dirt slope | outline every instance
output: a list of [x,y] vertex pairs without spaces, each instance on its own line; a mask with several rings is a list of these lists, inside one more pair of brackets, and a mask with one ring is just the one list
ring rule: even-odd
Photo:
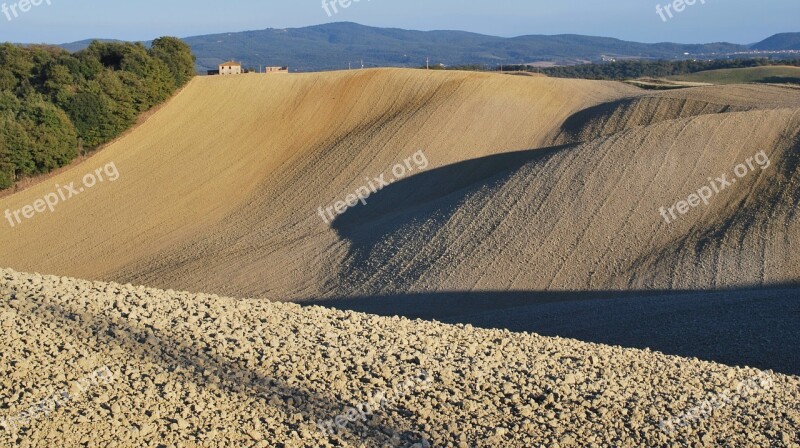
[[261,294],[272,288],[282,293],[316,292],[318,283],[331,273],[324,256],[342,243],[317,215],[317,207],[329,205],[365,183],[365,176],[377,176],[423,148],[432,168],[486,155],[538,147],[545,143],[565,118],[583,108],[633,92],[632,88],[618,84],[581,82],[469,73],[433,73],[411,70],[370,70],[282,77],[247,76],[198,78],[144,125],[92,159],[54,179],[0,201],[0,211],[18,209],[53,190],[55,184],[65,185],[113,161],[121,174],[117,182],[100,184],[60,206],[55,213],[43,213],[12,228],[6,223],[0,227],[0,264],[20,269],[95,278],[118,279],[190,290]]
[[[528,334],[374,316],[258,300],[251,301],[19,273],[0,268],[0,332],[4,346],[0,370],[0,446],[127,447],[135,446],[260,447],[364,446],[439,447],[558,446],[564,448],[595,446],[761,446],[796,448],[800,417],[800,380],[794,377],[633,350]],[[331,419],[342,424],[335,434],[323,434],[318,425],[329,430]]]
[[[623,84],[487,74],[409,70],[369,70],[319,74],[198,78],[138,128],[92,158],[26,190],[1,199],[0,222],[0,333],[6,347],[0,356],[0,418],[12,418],[48,397],[62,397],[69,405],[41,409],[14,434],[0,433],[0,445],[43,446],[141,446],[152,440],[167,446],[382,446],[536,446],[798,446],[800,387],[796,378],[640,351],[530,335],[274,303],[265,299],[354,304],[380,314],[413,314],[522,329],[547,328],[555,333],[650,347],[649,330],[667,327],[666,339],[685,328],[672,353],[797,370],[797,363],[782,359],[797,353],[796,320],[800,274],[800,91],[766,86],[724,86],[652,94]],[[331,438],[315,426],[424,369],[433,382]],[[390,173],[399,164],[406,173],[329,223],[316,213]],[[72,182],[83,192],[14,225],[14,213],[26,215]],[[115,380],[87,388],[79,380],[105,366]],[[674,418],[691,422],[668,434],[658,428],[660,420]],[[93,282],[18,273],[4,268],[118,282]],[[709,204],[679,205],[705,187]],[[758,394],[734,395],[751,378],[758,378]],[[683,295],[644,302],[643,294],[679,291]],[[685,417],[710,402],[719,408],[697,419]],[[725,331],[705,331],[698,322],[724,322]],[[81,180],[86,173],[107,178],[91,188]],[[249,302],[209,294],[258,298]],[[162,287],[163,291],[117,283]]]
[[[524,291],[650,289],[702,289],[794,283],[800,280],[798,246],[798,141],[800,92],[768,86],[725,86],[652,94],[618,83],[411,70],[372,70],[278,77],[251,76],[199,78],[145,124],[92,159],[46,183],[0,200],[0,211],[19,208],[111,161],[119,168],[119,180],[101,184],[11,229],[7,222],[0,229],[0,264],[21,270],[113,280],[185,290],[290,300],[425,291]],[[331,206],[422,149],[427,166],[408,166],[413,172],[326,225],[317,208]],[[732,186],[668,224],[659,213],[701,188],[762,150],[770,165],[762,171],[757,165]]]
[[[467,188],[455,183],[476,164],[484,169],[498,158],[467,162],[462,167],[425,173],[381,191],[381,203],[352,210],[333,225],[342,237],[352,243],[337,289],[362,296],[410,291],[682,289],[768,285],[796,280],[800,271],[800,222],[795,211],[800,195],[797,131],[800,127],[800,110],[741,112],[668,121],[575,146],[518,154],[513,162],[497,165],[488,177],[483,171]],[[699,206],[669,223],[658,212],[709,184],[708,178],[724,174],[737,182]],[[769,160],[741,179],[734,177],[734,167],[763,149]],[[453,180],[453,189],[443,191],[442,178]],[[432,200],[424,193],[435,189],[439,196]]]
[[561,132],[554,142],[558,144],[586,141],[620,132],[634,127],[651,125],[665,121],[702,115],[751,110],[762,110],[798,107],[798,97],[796,93],[783,87],[772,87],[745,85],[720,87],[716,86],[674,90],[647,94],[614,101],[585,109],[570,117],[561,128]]

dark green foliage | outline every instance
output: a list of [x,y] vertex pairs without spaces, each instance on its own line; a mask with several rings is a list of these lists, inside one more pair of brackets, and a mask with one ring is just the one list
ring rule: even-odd
[[86,147],[90,150],[117,137],[134,123],[138,114],[163,101],[189,80],[194,72],[194,60],[187,47],[175,38],[161,38],[156,48],[149,51],[141,44],[94,42],[85,49],[73,54],[57,47],[45,46],[22,47],[9,44],[0,44],[0,189],[7,188],[22,177],[45,173],[69,163]]
[[14,174],[15,167],[11,159],[11,153],[6,144],[5,141],[0,140],[0,189],[8,188],[13,185],[15,178],[15,172]]
[[137,103],[134,101],[133,92],[123,81],[120,75],[126,72],[113,72],[107,71],[98,76],[96,80],[98,92],[111,100],[113,121],[119,132],[131,126],[134,122],[140,110]]
[[84,51],[92,55],[106,69],[93,75],[90,79],[96,79],[104,71],[123,72],[131,74],[144,82],[138,85],[142,90],[137,93],[139,102],[149,108],[169,97],[174,90],[175,86],[168,68],[164,62],[149,55],[147,49],[140,43],[133,44],[114,42],[103,42],[95,41]]
[[41,99],[33,99],[24,104],[17,117],[17,121],[24,127],[29,139],[29,150],[36,168],[36,173],[46,173],[70,162],[77,154],[77,134],[74,127],[66,113],[54,105]]
[[0,163],[4,164],[4,172],[8,174],[14,180],[24,176],[28,176],[36,173],[36,168],[33,155],[31,149],[30,138],[22,124],[18,122],[13,114],[7,112],[5,113],[0,113],[0,147],[5,152],[0,158]]
[[0,46],[0,91],[10,91],[15,93],[26,85],[34,67],[31,52],[11,44],[5,43]]
[[[589,64],[539,69],[540,72],[553,77],[593,79],[600,80],[622,80],[649,77],[656,78],[687,74],[710,70],[740,68],[780,65],[800,66],[800,59],[790,60],[775,60],[763,58],[765,59],[748,59],[697,61],[686,60],[680,61],[632,61],[614,62],[602,64]],[[506,70],[534,71],[531,67],[521,66],[506,66]]]
[[71,98],[67,106],[67,110],[83,142],[90,147],[96,146],[105,142],[120,131],[116,125],[113,116],[113,104],[110,98],[104,94],[97,88],[93,89],[89,88],[77,94]]
[[163,37],[153,41],[150,51],[150,56],[161,61],[167,66],[172,77],[175,87],[183,87],[195,74],[194,63],[195,65],[195,58],[189,46],[179,39],[174,37]]

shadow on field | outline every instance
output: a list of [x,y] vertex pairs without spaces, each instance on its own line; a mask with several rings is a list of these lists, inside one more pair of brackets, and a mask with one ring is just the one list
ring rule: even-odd
[[774,76],[770,77],[766,77],[758,81],[761,83],[784,84],[796,84],[800,85],[800,77],[778,76]]
[[[350,243],[346,261],[340,265],[339,279],[343,279],[327,287],[342,296],[371,295],[373,291],[358,290],[359,286],[392,284],[399,290],[403,290],[412,280],[438,261],[438,251],[423,252],[414,257],[413,266],[407,268],[403,276],[395,275],[395,271],[401,268],[391,263],[402,263],[403,258],[397,255],[405,248],[402,240],[409,230],[416,232],[423,226],[425,234],[436,234],[460,208],[465,200],[504,184],[522,168],[530,164],[544,164],[562,151],[571,150],[576,145],[562,145],[542,149],[528,150],[498,154],[460,162],[420,172],[412,172],[406,177],[381,189],[376,195],[367,199],[367,207],[360,203],[336,217],[331,226],[339,238]],[[387,264],[375,263],[376,252]]]
[[[215,348],[189,339],[182,339],[169,334],[165,330],[148,325],[144,328],[138,328],[130,325],[123,320],[114,320],[103,316],[91,315],[80,309],[71,309],[52,303],[43,304],[26,299],[31,302],[32,315],[50,324],[62,322],[81,338],[95,338],[101,344],[122,349],[134,359],[159,365],[162,371],[171,373],[182,381],[191,381],[200,390],[209,388],[225,390],[241,400],[239,405],[247,407],[249,402],[260,400],[269,402],[268,406],[290,416],[301,412],[303,408],[290,403],[288,399],[301,400],[311,408],[308,417],[312,422],[327,421],[343,413],[345,408],[358,404],[344,402],[328,395],[292,386],[280,378],[262,375],[247,367],[243,360],[230,359],[218,354]],[[328,436],[333,446],[341,446],[343,438],[351,443],[364,444],[371,446],[385,446],[392,439],[386,434],[397,434],[404,445],[394,446],[411,446],[411,440],[418,440],[418,435],[407,431],[398,431],[385,425],[377,424],[372,420],[368,426],[358,423],[350,423],[335,436]],[[162,416],[164,425],[175,422],[178,416]],[[206,432],[204,428],[188,429],[196,436]],[[300,431],[299,424],[290,425],[292,430]],[[265,428],[270,424],[262,420]]]
[[667,354],[698,358],[730,365],[750,366],[800,376],[800,334],[797,329],[800,318],[800,285],[785,285],[771,288],[711,291],[625,291],[569,292],[516,291],[508,292],[442,292],[362,297],[348,297],[306,301],[303,305],[312,304],[385,316],[399,316],[452,323],[470,324],[481,328],[502,328],[517,332],[531,332],[547,336],[557,336],[604,344],[638,348],[647,348]]
[[[333,228],[341,238],[351,240],[358,239],[362,235],[359,226],[376,219],[391,222],[390,218],[404,215],[404,208],[423,207],[425,203],[433,202],[448,196],[460,197],[467,190],[501,181],[528,163],[545,161],[557,153],[574,145],[563,145],[546,148],[526,150],[492,155],[464,161],[425,171],[409,173],[407,177],[380,190],[377,195],[367,199],[369,206],[358,204],[336,218],[332,224]],[[391,229],[382,228],[375,234],[382,235],[388,233]]]
[[[501,154],[462,162],[412,175],[381,190],[376,198],[370,198],[368,206],[356,205],[337,218],[332,225],[338,236],[349,244],[347,257],[337,279],[329,284],[324,296],[308,298],[304,303],[387,316],[400,316],[543,334],[605,344],[656,350],[667,354],[699,358],[731,365],[751,366],[800,376],[800,334],[796,331],[800,320],[800,283],[707,290],[584,291],[519,291],[392,293],[382,291],[411,291],[416,283],[447,249],[444,244],[422,251],[405,250],[404,234],[436,235],[467,199],[482,194],[503,183],[518,170],[528,164],[546,164],[554,155],[577,146],[565,145],[550,148]],[[795,174],[800,152],[790,150],[777,169],[781,176],[790,180]],[[496,224],[495,217],[484,218],[487,229]],[[779,195],[787,193],[774,188],[769,194]],[[746,216],[746,207],[739,211]]]

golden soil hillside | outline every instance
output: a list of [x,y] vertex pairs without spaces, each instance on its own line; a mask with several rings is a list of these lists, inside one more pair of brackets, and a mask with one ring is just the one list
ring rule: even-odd
[[540,79],[483,74],[400,70],[372,70],[280,77],[251,76],[198,78],[140,127],[88,161],[30,189],[0,200],[0,210],[18,210],[73,180],[78,185],[85,174],[113,162],[119,173],[117,181],[101,183],[59,205],[54,213],[44,212],[12,227],[6,220],[0,228],[0,264],[18,269],[102,279],[115,279],[176,288],[256,295],[272,291],[289,297],[318,292],[317,286],[338,272],[327,255],[334,248],[343,258],[346,246],[316,212],[345,195],[422,149],[431,169],[478,157],[543,146],[567,117],[586,107],[634,93],[634,89],[620,84]]
[[[0,265],[20,270],[135,283],[168,288],[290,300],[421,291],[529,291],[645,289],[702,289],[794,283],[800,278],[798,136],[800,128],[800,91],[764,86],[726,86],[653,94],[619,83],[418,70],[371,70],[277,77],[253,76],[198,78],[143,125],[91,159],[39,185],[0,200],[0,211],[19,209],[113,161],[120,178],[104,182],[33,218],[0,227]],[[406,165],[405,176],[326,224],[319,212],[390,173],[397,164]],[[713,186],[718,191],[695,207],[684,207],[691,194]],[[737,181],[723,189],[714,179],[724,175]],[[747,164],[743,178],[733,175],[738,164]]]
[[[705,289],[788,283],[800,277],[800,222],[797,215],[800,187],[797,132],[800,127],[800,110],[780,109],[683,118],[635,129],[578,145],[479,159],[428,172],[393,185],[378,194],[379,201],[343,215],[333,226],[350,245],[335,291],[364,296],[409,291],[508,291],[666,289]],[[681,215],[674,205],[705,186],[708,205],[698,197],[699,204]],[[734,166],[745,163],[744,177],[737,178]],[[725,182],[716,179],[726,173]]]
[[752,85],[738,85],[736,86],[713,86],[657,92],[616,100],[586,109],[572,116],[562,127],[562,132],[555,141],[559,143],[567,143],[609,135],[637,126],[645,126],[668,120],[710,114],[719,114],[729,112],[798,107],[798,95],[783,87],[768,87]]

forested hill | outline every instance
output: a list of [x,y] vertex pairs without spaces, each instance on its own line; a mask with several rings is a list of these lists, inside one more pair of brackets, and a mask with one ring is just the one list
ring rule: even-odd
[[[684,57],[684,53],[696,54],[729,53],[748,50],[747,46],[727,43],[693,44],[660,43],[652,44],[631,42],[610,38],[575,35],[534,35],[506,38],[459,31],[419,31],[389,28],[376,28],[348,22],[342,22],[299,28],[271,29],[197,36],[183,38],[197,57],[198,70],[215,69],[218,63],[232,59],[243,62],[245,66],[274,65],[288,65],[296,71],[328,70],[360,66],[362,59],[367,67],[382,66],[418,67],[429,57],[432,63],[451,65],[482,64],[520,64],[543,60],[571,63],[600,60],[602,56],[624,56],[641,58],[664,59]],[[83,48],[90,41],[83,41],[63,45],[70,50]]]
[[164,101],[195,74],[194,58],[189,47],[176,37],[165,37],[153,41],[149,49],[141,44],[95,42],[75,54],[53,46],[33,46],[23,47],[11,44],[0,44],[0,189],[8,188],[22,178],[46,173],[67,164],[81,154],[92,150],[116,137],[133,125],[139,114]]
[[777,34],[763,41],[753,45],[752,48],[757,50],[768,51],[800,50],[800,33],[780,33],[782,34]]

